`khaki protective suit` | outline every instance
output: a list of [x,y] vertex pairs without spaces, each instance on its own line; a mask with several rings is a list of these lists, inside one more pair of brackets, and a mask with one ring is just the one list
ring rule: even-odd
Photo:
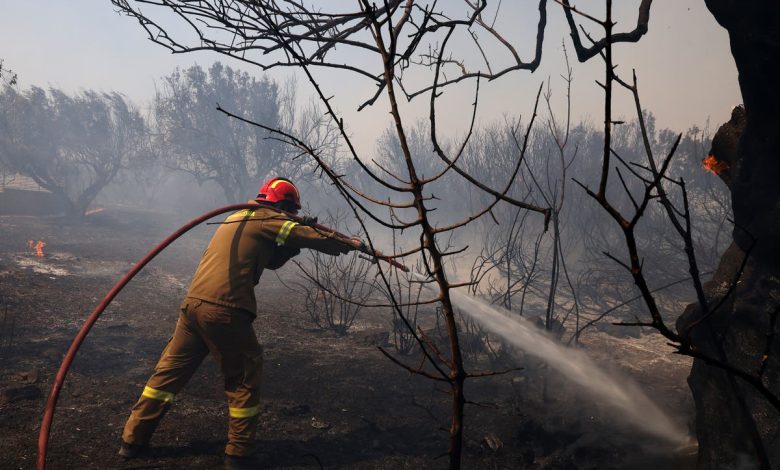
[[230,415],[226,455],[248,456],[254,451],[254,438],[259,412],[259,390],[262,368],[262,349],[258,342],[252,324],[257,312],[254,289],[264,269],[277,269],[303,248],[309,248],[333,255],[349,252],[352,248],[331,235],[297,223],[266,207],[259,206],[253,210],[242,210],[231,215],[219,226],[202,257],[187,295],[180,307],[181,312],[173,335],[163,352],[124,428],[123,439],[128,444],[147,445],[158,424],[170,407],[176,394],[185,386],[207,354],[211,353],[221,366]]

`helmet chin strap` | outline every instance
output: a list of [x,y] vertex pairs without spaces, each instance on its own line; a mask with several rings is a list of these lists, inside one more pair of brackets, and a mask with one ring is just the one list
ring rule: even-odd
[[292,203],[283,200],[276,203],[274,205],[280,209],[286,212],[291,212],[289,213],[297,214],[298,210],[296,206]]
[[293,214],[297,214],[298,210],[294,203],[284,200],[276,202],[271,202],[265,199],[261,198],[256,198],[255,201],[260,204],[274,207],[285,212],[288,212]]

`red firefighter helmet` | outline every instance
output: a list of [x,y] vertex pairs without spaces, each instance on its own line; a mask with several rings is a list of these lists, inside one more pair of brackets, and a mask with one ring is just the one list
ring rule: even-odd
[[283,178],[271,178],[265,182],[259,190],[259,193],[256,199],[260,201],[275,203],[286,201],[290,202],[297,210],[301,209],[300,195],[298,189],[290,180]]

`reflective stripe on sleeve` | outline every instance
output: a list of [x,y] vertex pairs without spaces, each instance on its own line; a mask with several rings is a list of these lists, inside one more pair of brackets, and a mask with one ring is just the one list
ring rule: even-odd
[[291,231],[299,223],[292,221],[286,221],[282,226],[277,235],[276,240],[277,245],[284,245]]
[[229,407],[229,414],[231,418],[247,418],[252,417],[260,413],[260,405],[246,408],[237,408]]
[[174,398],[175,394],[152,388],[146,385],[141,396],[165,402],[172,402]]

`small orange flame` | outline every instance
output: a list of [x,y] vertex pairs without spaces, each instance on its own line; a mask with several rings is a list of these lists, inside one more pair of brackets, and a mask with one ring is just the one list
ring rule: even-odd
[[27,243],[28,252],[38,257],[43,257],[44,253],[43,249],[46,244],[43,240],[39,240],[37,243],[33,240],[28,240]]
[[715,174],[718,175],[723,171],[731,167],[728,162],[722,161],[717,160],[714,155],[710,153],[702,162],[703,166],[706,170],[710,171]]

